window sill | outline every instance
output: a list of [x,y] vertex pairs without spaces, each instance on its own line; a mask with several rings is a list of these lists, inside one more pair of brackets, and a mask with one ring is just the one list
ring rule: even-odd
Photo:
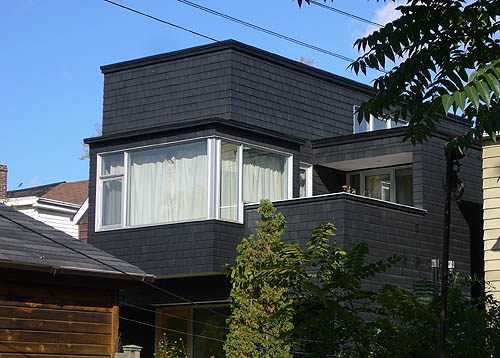
[[95,233],[101,233],[117,231],[122,230],[142,230],[150,228],[157,228],[165,226],[173,227],[182,226],[188,224],[198,224],[210,222],[224,223],[238,225],[243,225],[243,222],[232,221],[228,220],[211,218],[206,218],[204,219],[188,220],[171,222],[167,223],[159,223],[143,225],[133,226],[116,227],[110,228],[100,228],[95,230]]

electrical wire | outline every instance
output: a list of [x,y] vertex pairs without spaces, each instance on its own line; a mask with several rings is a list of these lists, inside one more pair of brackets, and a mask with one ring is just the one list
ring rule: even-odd
[[[251,28],[253,29],[284,40],[316,51],[342,60],[351,63],[355,62],[355,60],[349,57],[343,55],[308,43],[276,32],[253,24],[222,13],[187,0],[175,0],[177,1],[209,13],[226,19]],[[145,13],[123,5],[110,0],[102,0],[119,7],[162,23],[188,32],[212,41],[218,42],[218,40],[209,36],[200,33],[158,18],[154,16]],[[388,73],[388,71],[381,69],[373,69],[382,73]],[[356,17],[356,15],[348,14],[352,17]],[[373,23],[374,25],[383,26],[379,24]],[[340,12],[342,10],[335,9]],[[366,21],[370,20],[362,19]]]
[[[121,315],[118,318],[128,321],[146,326],[148,326],[154,328],[168,331],[179,334],[211,340],[223,343],[225,342],[225,340],[217,339],[219,338],[210,337],[198,334],[185,332],[169,328],[163,327],[153,324],[140,321],[128,318]],[[293,354],[304,355],[306,355],[310,353],[303,352],[293,351],[286,351]]]
[[[65,248],[81,255],[89,259],[97,262],[109,268],[146,285],[150,287],[154,288],[164,293],[179,299],[194,306],[196,306],[200,308],[224,318],[227,318],[226,315],[194,302],[188,299],[164,289],[128,273],[111,265],[104,262],[103,261],[91,256],[52,238],[13,219],[5,215],[0,213],[0,217],[2,217],[7,220],[16,224],[27,230],[40,236],[52,242]],[[273,336],[273,335],[263,332],[259,332],[264,334]],[[145,325],[147,323],[141,322]],[[299,352],[296,354],[300,354]]]
[[123,302],[120,302],[120,305],[130,307],[147,312],[153,313],[168,317],[177,319],[191,322],[208,326],[214,328],[226,330],[229,330],[229,327],[215,325],[201,321],[179,316],[174,315],[159,311],[155,310],[152,310],[147,308],[134,305]]
[[159,22],[182,30],[193,34],[204,38],[215,42],[219,42],[216,39],[211,37],[189,29],[175,24],[161,19],[151,15],[145,13],[134,9],[115,2],[110,0],[103,0],[106,2],[116,6],[135,13],[149,18]]
[[191,336],[205,339],[212,340],[224,343],[226,341],[217,338],[200,335],[192,333],[185,332],[165,327],[157,326],[157,325],[139,321],[125,317],[119,314],[119,318],[128,321],[158,329],[169,331],[175,333]]
[[357,20],[368,24],[382,28],[384,25],[375,22],[350,13],[336,8],[317,1],[315,0],[310,0],[310,3],[317,6],[337,13]]
[[[120,305],[130,307],[141,310],[146,312],[153,313],[172,318],[178,319],[195,323],[208,326],[214,328],[221,329],[229,331],[231,329],[226,326],[220,326],[201,321],[175,315],[169,314],[159,311],[150,309],[143,307],[138,306],[124,302],[120,302]],[[308,339],[298,338],[297,341],[315,343],[320,343],[320,341]]]
[[140,282],[163,293],[176,298],[182,301],[201,308],[214,314],[226,318],[226,316],[221,313],[199,304],[179,295],[155,285],[149,282],[139,278],[109,264],[67,245],[52,238],[17,221],[10,218],[0,213],[0,217],[2,217],[36,234],[49,240],[54,243],[66,248],[67,249],[77,253],[91,260],[93,260],[113,270],[123,274],[131,278],[136,281]]
[[213,15],[218,16],[231,21],[248,27],[253,29],[279,38],[293,43],[314,50],[337,58],[351,63],[355,60],[348,57],[322,48],[296,39],[276,32],[253,24],[239,19],[234,17],[200,5],[188,0],[175,0],[177,1],[197,9],[204,11]]

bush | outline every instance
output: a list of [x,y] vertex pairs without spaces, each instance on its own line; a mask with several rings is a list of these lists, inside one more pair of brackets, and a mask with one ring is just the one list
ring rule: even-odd
[[180,338],[179,341],[170,342],[164,333],[163,338],[158,342],[157,353],[155,354],[155,358],[190,358],[186,351],[185,344]]

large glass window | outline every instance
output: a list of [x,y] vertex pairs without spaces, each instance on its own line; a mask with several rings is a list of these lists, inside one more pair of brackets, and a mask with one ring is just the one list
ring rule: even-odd
[[407,166],[406,167],[388,168],[349,173],[349,184],[358,194],[376,199],[395,202],[400,204],[413,206],[413,191],[412,168]]
[[223,347],[223,343],[226,337],[228,331],[226,319],[230,314],[230,309],[228,305],[215,305],[217,306],[178,307],[158,308],[156,313],[157,333],[156,331],[157,340],[156,345],[164,336],[171,342],[177,342],[177,344],[183,344],[189,357],[196,358],[206,358],[210,357],[219,358],[225,358],[225,353]]
[[255,203],[262,199],[268,199],[272,201],[286,199],[288,196],[288,158],[282,155],[244,146],[243,151],[243,202]]
[[129,156],[128,224],[132,226],[180,221],[201,219],[207,217],[207,145],[204,141],[185,144],[131,152]]
[[240,222],[242,218],[242,206],[244,202],[257,202],[262,199],[279,200],[289,198],[289,174],[290,156],[276,152],[214,138],[186,143],[130,150],[118,153],[100,155],[98,203],[99,213],[97,229],[108,229],[159,224],[213,218]]

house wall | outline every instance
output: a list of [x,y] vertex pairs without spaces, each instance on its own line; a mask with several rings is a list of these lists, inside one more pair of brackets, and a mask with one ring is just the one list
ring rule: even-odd
[[[428,247],[435,239],[424,234],[423,230],[426,220],[426,211],[421,209],[405,207],[400,205],[343,193],[276,202],[275,206],[284,216],[287,222],[287,227],[282,239],[297,243],[305,248],[307,242],[311,237],[312,231],[322,222],[332,222],[336,228],[334,240],[342,247],[349,249],[360,243],[367,243],[371,252],[366,262],[373,262],[394,255],[400,256],[403,260],[386,273],[377,275],[371,279],[365,281],[365,287],[375,289],[386,283],[397,284],[407,288],[411,287],[412,282],[419,279],[431,279],[430,259],[435,258],[436,252]],[[255,232],[260,216],[257,212],[257,206],[247,206],[246,211],[246,224],[249,231]]]
[[301,158],[300,145],[264,136],[262,134],[241,132],[235,129],[219,128],[220,129],[186,130],[173,133],[164,133],[160,135],[143,136],[102,142],[91,146],[90,161],[88,239],[91,244],[141,268],[142,269],[159,277],[170,277],[192,275],[220,274],[223,265],[234,260],[237,245],[245,234],[244,224],[214,220],[206,220],[103,231],[96,231],[95,221],[97,161],[97,154],[104,152],[157,144],[165,144],[187,139],[209,136],[220,136],[289,153],[294,156],[293,166],[295,195],[298,196],[298,169]]
[[[298,196],[298,168],[301,161],[315,165],[313,178],[315,195],[337,192],[346,181],[346,172],[333,168],[336,162],[391,155],[395,153],[412,153],[414,206],[427,210],[418,236],[426,250],[425,259],[438,258],[441,251],[443,199],[442,181],[444,164],[443,150],[444,138],[451,134],[463,134],[468,123],[454,119],[443,119],[440,124],[440,135],[427,143],[414,146],[409,142],[402,143],[406,128],[353,135],[353,107],[372,95],[371,87],[235,42],[229,41],[102,67],[104,78],[103,137],[90,144],[89,242],[160,277],[220,273],[220,265],[234,259],[236,244],[249,231],[240,224],[219,222],[212,220],[100,232],[95,232],[96,176],[96,158],[99,153],[210,135],[221,135],[289,152],[294,155],[293,198]],[[466,272],[471,261],[470,252],[471,231],[464,213],[453,203],[451,257],[461,272]],[[478,174],[480,158],[475,148],[464,160],[460,176],[466,184],[465,201],[479,204],[480,180]],[[253,131],[230,128],[181,128],[182,124],[192,126],[192,121],[205,122],[235,123],[253,127]],[[291,231],[305,232],[312,230],[310,222]],[[279,136],[305,140],[300,144],[287,142]],[[341,209],[313,208],[325,215]],[[354,240],[363,235],[352,228],[349,237]],[[274,131],[275,137],[263,135],[258,131]],[[304,204],[304,210],[314,210]],[[402,222],[408,218],[395,217]],[[337,218],[344,214],[334,213]]]
[[[78,225],[72,221],[73,216],[76,211],[76,209],[74,213],[66,213],[56,212],[39,208],[34,205],[28,206],[15,206],[16,210],[31,217],[35,219],[43,222],[50,226],[62,231],[75,238],[78,238]],[[10,205],[14,205],[16,204],[8,203]]]
[[215,117],[254,125],[307,139],[321,138],[352,133],[353,106],[368,98],[372,91],[369,87],[341,77],[238,43],[229,41],[207,46],[132,61],[128,63],[102,67],[104,75],[103,135],[122,133],[133,130],[167,124]]
[[96,289],[92,290],[72,287],[43,284],[25,283],[18,283],[2,279],[0,283],[0,358],[13,358],[31,356],[39,358],[51,357],[70,358],[106,357],[114,358],[118,334],[118,321],[117,290]]
[[487,289],[493,295],[495,299],[500,300],[500,244],[499,240],[500,236],[500,186],[498,179],[500,176],[500,144],[495,143],[490,139],[486,139],[483,144],[483,188],[484,210],[484,239],[485,279],[490,285]]

